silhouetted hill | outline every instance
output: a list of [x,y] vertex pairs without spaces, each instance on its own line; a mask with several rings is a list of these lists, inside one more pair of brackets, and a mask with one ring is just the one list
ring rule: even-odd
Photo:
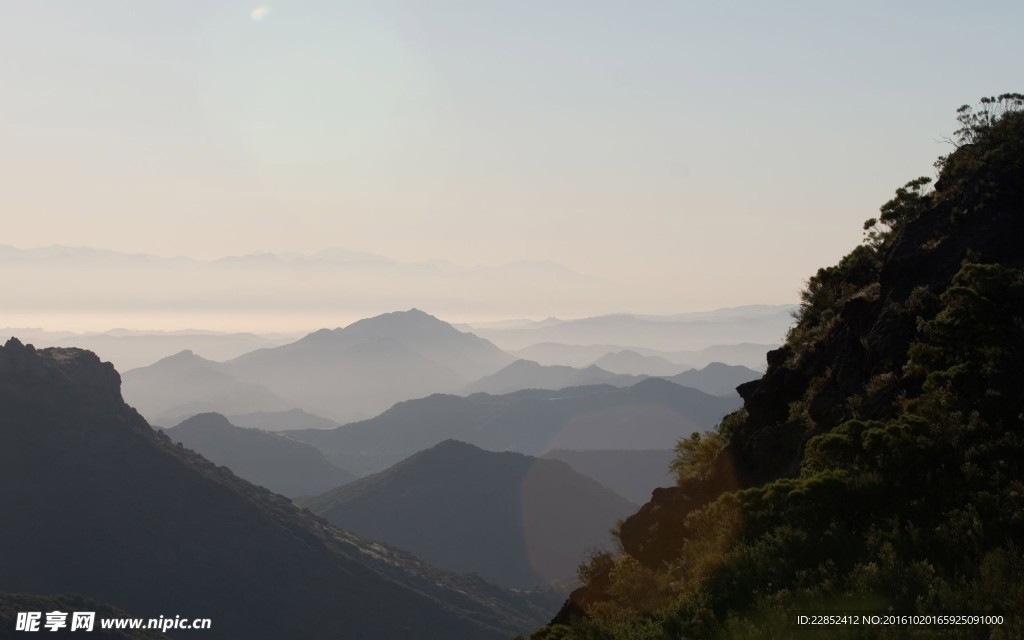
[[450,325],[414,308],[359,321],[342,329],[320,330],[288,345],[255,351],[223,364],[223,370],[241,380],[262,385],[293,401],[294,405],[341,420],[378,413],[398,401],[456,389],[470,381],[498,370],[513,359],[492,344],[471,334],[460,332]]
[[587,547],[608,546],[608,532],[617,519],[634,510],[635,505],[560,461],[544,460],[515,453],[495,453],[449,439],[390,468],[310,500],[307,506],[333,523],[361,535],[409,550],[434,565],[460,572],[472,572],[498,584],[523,587],[543,581],[572,579]]
[[167,614],[213,618],[213,630],[178,636],[228,640],[298,638],[506,638],[541,615],[527,595],[510,593],[475,579],[438,571],[409,556],[334,528],[283,498],[246,482],[154,431],[120,398],[118,372],[89,352],[72,349],[37,350],[11,339],[0,351],[0,510],[5,519],[0,531],[0,591],[39,593],[75,593],[109,603],[144,618]]
[[865,224],[865,240],[835,265],[819,269],[808,281],[796,323],[781,348],[769,353],[766,375],[739,387],[745,405],[712,432],[683,442],[673,463],[678,484],[660,490],[620,527],[621,557],[598,556],[583,570],[587,585],[574,593],[556,620],[566,626],[538,631],[532,640],[634,639],[640,627],[645,638],[741,639],[794,637],[796,614],[812,612],[930,616],[957,610],[998,617],[998,624],[811,627],[801,630],[801,637],[914,638],[1024,638],[1024,386],[1024,95],[1008,94],[959,109],[953,151],[935,164],[940,173],[932,191],[927,177],[910,181]]
[[555,390],[569,387],[605,384],[615,386],[626,386],[636,383],[640,378],[635,376],[615,374],[595,366],[580,369],[564,366],[544,366],[534,362],[523,360],[517,360],[500,370],[465,387],[461,391],[466,394],[482,392],[493,394],[503,394],[525,389],[550,389]]
[[715,362],[708,365],[702,369],[695,369],[665,378],[682,386],[692,387],[713,395],[731,395],[736,394],[736,388],[740,385],[760,378],[762,374],[746,367]]
[[668,466],[674,456],[673,450],[571,450],[559,449],[544,453],[543,458],[563,461],[578,472],[593,479],[619,494],[636,503],[641,504],[649,500],[654,489],[674,484],[675,479]]
[[632,350],[620,350],[607,353],[592,363],[594,366],[613,373],[643,376],[671,376],[679,373],[686,368],[663,357],[652,355],[644,355]]
[[286,431],[298,429],[327,428],[338,426],[336,422],[307,412],[300,409],[292,409],[287,411],[257,412],[231,415],[227,416],[231,423],[241,427],[262,429],[268,431]]
[[318,447],[334,464],[360,475],[379,471],[416,452],[448,439],[457,439],[491,451],[514,451],[535,456],[554,449],[671,449],[679,438],[710,428],[739,405],[739,399],[716,397],[660,379],[648,379],[625,389],[606,386],[575,387],[559,390],[527,390],[504,395],[475,394],[465,397],[438,394],[420,399],[399,403],[377,417],[328,430],[304,430],[289,432],[290,436]]
[[293,408],[293,404],[261,385],[242,381],[224,371],[221,364],[200,357],[187,350],[163,359],[151,365],[126,372],[123,378],[123,391],[125,400],[154,423],[167,423],[182,417],[208,411],[228,413],[245,413],[255,411],[277,411]]
[[354,480],[354,475],[337,467],[326,460],[321,452],[310,445],[276,434],[256,429],[237,427],[220,414],[206,413],[194,416],[165,431],[173,442],[179,442],[216,464],[226,466],[243,479],[289,497],[317,494]]

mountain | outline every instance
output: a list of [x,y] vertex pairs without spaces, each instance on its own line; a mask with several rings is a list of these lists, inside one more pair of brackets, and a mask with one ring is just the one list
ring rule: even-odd
[[312,499],[305,506],[334,523],[359,535],[409,550],[433,565],[460,572],[471,572],[497,584],[523,588],[544,581],[572,579],[588,547],[608,546],[608,532],[620,517],[636,509],[633,504],[589,478],[579,474],[560,461],[538,459],[515,453],[496,453],[448,439],[385,470]]
[[187,350],[163,359],[151,365],[126,372],[123,379],[123,391],[126,401],[153,422],[168,422],[172,424],[183,416],[209,411],[228,413],[243,413],[255,411],[277,411],[291,409],[294,405],[260,384],[240,380],[226,371],[220,363],[207,360]]
[[657,316],[622,314],[605,315],[551,323],[539,323],[502,328],[474,326],[474,333],[491,341],[507,351],[520,350],[539,343],[558,343],[572,345],[629,345],[634,349],[639,347],[664,351],[697,350],[713,345],[741,343],[745,342],[770,343],[779,342],[793,323],[793,315],[796,305],[784,304],[780,305],[759,305],[672,316]]
[[328,462],[316,448],[281,435],[250,428],[239,428],[218,413],[206,413],[194,416],[165,431],[173,442],[180,443],[216,464],[225,466],[243,479],[289,497],[317,494],[352,481],[356,477]]
[[654,489],[674,484],[675,479],[668,467],[674,456],[673,450],[573,450],[559,449],[545,453],[542,458],[562,461],[581,474],[591,478],[633,502],[641,504],[649,500]]
[[767,353],[782,345],[775,343],[767,344],[750,343],[712,345],[699,350],[691,351],[679,351],[662,354],[672,362],[688,363],[695,368],[704,367],[714,362],[744,366],[757,371],[763,372],[766,366]]
[[257,412],[231,415],[227,416],[231,423],[241,427],[261,429],[267,431],[286,431],[298,429],[316,429],[331,428],[337,426],[336,422],[307,412],[300,409],[293,409],[285,411]]
[[712,428],[723,416],[738,407],[740,399],[716,397],[660,379],[647,379],[625,389],[604,385],[568,388],[559,390],[526,390],[504,395],[474,394],[467,397],[439,394],[398,404],[375,418],[326,430],[303,430],[288,432],[291,437],[318,447],[334,464],[360,475],[377,472],[414,453],[451,438],[493,451],[513,451],[535,456],[554,449],[671,449],[681,437]]
[[474,578],[439,571],[404,553],[357,538],[294,506],[289,500],[248,483],[151,429],[120,397],[118,372],[88,351],[55,348],[38,350],[12,339],[0,349],[0,509],[6,515],[0,531],[0,592],[73,593],[105,602],[143,618],[171,615],[212,618],[213,629],[175,636],[215,639],[344,638],[361,639],[449,638],[506,638],[539,618],[546,599],[534,594],[508,592]]
[[761,378],[762,374],[743,366],[725,364],[717,362],[709,364],[702,369],[693,369],[665,378],[682,386],[692,387],[713,395],[732,395],[736,393],[736,388],[742,384]]
[[620,350],[607,353],[593,362],[593,366],[613,373],[640,376],[658,376],[667,377],[680,373],[685,368],[661,356],[649,355],[644,355],[632,350]]
[[481,376],[492,373],[514,360],[488,341],[459,331],[447,323],[416,309],[405,312],[395,312],[359,321],[340,329],[318,331],[288,345],[255,351],[223,364],[222,370],[240,380],[261,385],[290,400],[297,406],[341,420],[380,412],[399,401],[439,392],[452,391]]
[[769,353],[766,375],[738,387],[745,405],[713,432],[683,441],[673,462],[677,485],[661,489],[619,528],[622,554],[596,556],[581,572],[586,578],[551,626],[533,635],[534,640],[597,638],[661,638],[724,639],[794,637],[794,616],[810,612],[930,616],[955,610],[985,613],[990,623],[958,628],[939,624],[899,627],[808,627],[802,637],[1024,638],[1024,367],[1024,94],[1006,94],[960,108],[952,152],[935,162],[939,179],[919,178],[904,185],[864,226],[864,241],[834,265],[821,268],[808,279],[797,320],[782,347]]
[[544,366],[534,362],[523,360],[517,360],[500,370],[473,383],[462,388],[461,392],[467,394],[480,392],[494,394],[501,394],[526,389],[560,389],[568,387],[605,384],[616,386],[627,386],[635,383],[640,379],[636,376],[615,374],[595,366],[580,369],[563,366]]
[[599,344],[593,345],[581,345],[547,342],[533,344],[521,349],[507,351],[512,355],[520,359],[532,361],[548,366],[569,366],[581,368],[595,364],[597,360],[610,353],[626,350],[641,352],[641,349],[616,345]]
[[[546,365],[562,365],[580,367],[597,364],[600,359],[608,355],[623,351],[629,351],[666,360],[678,366],[673,373],[692,368],[700,368],[714,362],[745,366],[754,370],[763,371],[766,363],[766,353],[781,345],[774,343],[769,344],[747,343],[713,345],[695,350],[673,350],[667,351],[634,346],[628,347],[604,344],[583,345],[543,342],[510,353],[516,357],[537,362]],[[628,370],[617,371],[612,364],[610,369],[620,373],[636,373]]]

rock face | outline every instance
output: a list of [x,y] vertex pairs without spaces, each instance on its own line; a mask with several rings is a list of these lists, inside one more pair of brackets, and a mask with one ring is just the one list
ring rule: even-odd
[[176,615],[212,618],[213,629],[195,637],[232,639],[327,638],[506,638],[538,621],[545,613],[525,595],[512,594],[477,580],[440,572],[407,555],[343,532],[266,490],[249,484],[151,429],[120,397],[118,372],[89,352],[73,349],[36,350],[13,339],[0,349],[0,511],[5,517],[0,532],[0,592],[75,593],[109,603],[138,616]]
[[494,583],[519,588],[545,582],[572,580],[589,547],[610,547],[609,532],[618,519],[635,510],[635,505],[560,461],[539,459],[515,453],[486,451],[465,443],[449,440],[410,457],[391,468],[310,500],[308,507],[335,524],[361,535],[406,549],[432,564],[455,571],[475,573]]

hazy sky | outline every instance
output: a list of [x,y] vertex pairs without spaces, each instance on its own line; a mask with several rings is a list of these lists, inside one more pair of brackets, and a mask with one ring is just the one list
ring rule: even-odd
[[23,248],[59,244],[206,258],[257,251],[314,251],[335,246],[411,261],[443,259],[466,265],[541,259],[624,284],[643,282],[653,293],[649,301],[605,299],[606,310],[681,311],[737,304],[793,301],[804,279],[860,241],[860,226],[899,185],[919,175],[932,175],[934,158],[950,149],[938,140],[955,130],[955,107],[983,96],[1022,89],[1020,34],[1024,24],[1024,2],[708,2],[289,0],[267,4],[206,0],[166,2],[25,0],[5,2],[0,28],[0,165],[2,180],[2,242]]

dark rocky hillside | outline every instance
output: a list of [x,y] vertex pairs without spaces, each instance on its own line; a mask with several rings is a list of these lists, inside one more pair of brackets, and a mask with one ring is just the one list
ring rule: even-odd
[[[114,607],[77,596],[42,596],[34,594],[16,593],[0,593],[0,640],[22,640],[33,635],[26,635],[29,631],[17,631],[17,615],[21,612],[36,612],[43,613],[37,633],[49,638],[86,638],[98,640],[166,640],[167,636],[156,631],[144,630],[105,630],[101,628],[101,620],[113,618],[132,618],[130,614]],[[78,630],[71,632],[69,627],[50,632],[44,625],[46,621],[46,613],[57,611],[69,614],[67,620],[70,626],[71,612],[91,612],[96,614],[92,631]]]
[[710,433],[681,442],[674,463],[678,485],[661,490],[621,527],[622,556],[600,555],[581,570],[588,583],[565,606],[553,626],[536,633],[535,638],[793,638],[795,614],[809,612],[1003,615],[1003,624],[950,627],[918,626],[802,629],[810,637],[903,638],[1024,638],[1024,356],[1024,95],[984,100],[980,109],[961,108],[954,152],[938,161],[939,177],[932,190],[924,178],[909,183],[865,225],[865,241],[835,266],[820,269],[807,283],[798,320],[782,348],[771,352],[765,377],[739,387],[745,406]]
[[528,594],[511,593],[475,578],[443,573],[408,555],[340,530],[265,489],[249,484],[151,429],[141,417],[121,400],[118,372],[90,352],[74,349],[34,349],[13,339],[0,349],[0,511],[5,517],[0,532],[0,592],[76,594],[108,603],[143,618],[165,614],[212,618],[213,628],[193,635],[209,639],[348,638],[352,639],[465,638],[504,638],[539,621],[545,608]]

